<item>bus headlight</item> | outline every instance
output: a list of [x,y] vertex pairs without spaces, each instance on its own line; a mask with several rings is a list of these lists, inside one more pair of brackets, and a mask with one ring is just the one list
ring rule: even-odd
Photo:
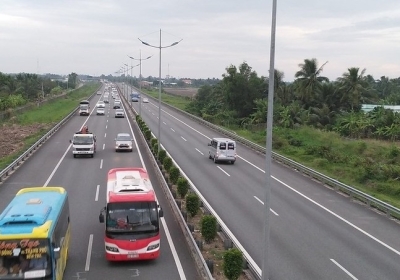
[[157,249],[159,247],[159,243],[157,244],[155,244],[148,246],[147,251],[149,251]]

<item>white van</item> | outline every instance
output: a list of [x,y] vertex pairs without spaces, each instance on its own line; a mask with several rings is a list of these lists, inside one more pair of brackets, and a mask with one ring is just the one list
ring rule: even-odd
[[208,142],[209,150],[209,159],[213,159],[215,163],[219,162],[220,161],[226,161],[232,163],[230,164],[234,164],[236,160],[237,155],[236,152],[236,143],[235,141],[228,138],[213,138],[209,144]]

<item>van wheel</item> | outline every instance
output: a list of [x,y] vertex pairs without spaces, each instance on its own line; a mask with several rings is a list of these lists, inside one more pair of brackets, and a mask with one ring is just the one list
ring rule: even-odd
[[73,154],[73,157],[76,158],[76,154]]
[[214,163],[217,163],[217,158],[216,160],[215,155],[213,159]]
[[236,161],[231,161],[231,164],[234,164],[235,162]]
[[212,157],[210,153],[209,155],[209,159],[212,159]]

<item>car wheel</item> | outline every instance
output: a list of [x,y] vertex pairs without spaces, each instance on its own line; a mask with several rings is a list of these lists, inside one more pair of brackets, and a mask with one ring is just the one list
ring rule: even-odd
[[73,156],[75,159],[77,155],[75,154],[73,154]]
[[209,159],[212,159],[212,157],[210,153],[209,155]]
[[235,162],[236,161],[231,161],[231,164],[234,164]]

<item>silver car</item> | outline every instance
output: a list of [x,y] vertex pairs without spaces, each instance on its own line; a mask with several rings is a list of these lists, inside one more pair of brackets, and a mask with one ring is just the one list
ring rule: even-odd
[[133,140],[130,134],[128,133],[118,133],[116,138],[115,139],[115,148],[116,152],[123,151],[127,151],[132,152],[133,146]]
[[125,117],[124,110],[122,109],[116,109],[115,112],[115,118],[123,118]]

